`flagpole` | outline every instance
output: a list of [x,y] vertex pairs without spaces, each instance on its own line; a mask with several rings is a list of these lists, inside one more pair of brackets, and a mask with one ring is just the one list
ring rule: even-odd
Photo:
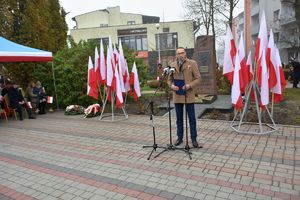
[[272,101],[271,114],[272,118],[273,118],[274,104],[274,93],[272,93]]
[[59,110],[59,106],[58,102],[57,93],[56,82],[54,70],[54,64],[53,63],[55,62],[52,61],[52,71],[53,81],[55,93],[56,101],[57,110]]

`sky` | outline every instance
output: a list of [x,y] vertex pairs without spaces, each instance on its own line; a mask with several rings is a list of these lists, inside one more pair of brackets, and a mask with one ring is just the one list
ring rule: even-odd
[[[61,6],[63,6],[65,10],[69,13],[66,20],[70,30],[76,25],[72,18],[78,15],[93,11],[98,10],[104,9],[108,7],[120,6],[121,12],[128,13],[140,14],[160,17],[160,22],[167,21],[173,21],[184,20],[185,11],[184,11],[183,7],[185,0],[60,0]],[[244,0],[240,0],[240,5],[243,4]],[[241,9],[242,5],[237,6]]]

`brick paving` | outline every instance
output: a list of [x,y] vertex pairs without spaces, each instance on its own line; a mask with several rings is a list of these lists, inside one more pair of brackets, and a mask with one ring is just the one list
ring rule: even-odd
[[[183,150],[167,151],[156,158],[152,158],[163,150],[158,148],[148,162],[147,158],[152,148],[142,148],[143,145],[153,145],[152,126],[149,116],[140,116],[130,115],[129,119],[116,122],[100,121],[99,118],[85,119],[80,116],[66,116],[58,112],[40,116],[35,120],[16,121],[11,118],[8,123],[1,119],[0,124],[0,199],[41,199],[45,200],[58,199],[72,200],[87,199],[95,200],[102,199],[236,199],[300,199],[300,127],[280,125],[278,132],[263,136],[255,135],[238,134],[231,130],[229,121],[198,120],[197,125],[199,135],[198,140],[203,145],[204,149],[191,149],[192,155],[192,161]],[[157,144],[164,147],[169,143],[169,131],[168,118],[162,117],[154,117]],[[172,119],[173,140],[176,139],[175,119]],[[247,125],[250,130],[258,129],[256,125]]]

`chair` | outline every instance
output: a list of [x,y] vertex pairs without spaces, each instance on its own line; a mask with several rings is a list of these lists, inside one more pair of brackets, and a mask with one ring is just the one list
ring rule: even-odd
[[6,122],[8,121],[6,112],[5,111],[5,110],[0,107],[0,115],[4,114],[3,115],[5,116]]
[[[13,114],[16,120],[17,120],[17,116],[16,111],[18,109],[14,109],[10,107],[10,103],[7,93],[4,97],[4,100],[6,105],[10,112],[11,113]],[[27,112],[25,108],[23,107],[22,107],[24,111],[22,111],[26,114],[24,115],[27,115]]]

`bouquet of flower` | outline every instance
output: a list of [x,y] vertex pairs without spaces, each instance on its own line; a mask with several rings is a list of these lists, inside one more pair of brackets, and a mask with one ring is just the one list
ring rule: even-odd
[[84,112],[84,107],[77,105],[71,105],[67,106],[67,107],[65,111],[65,115],[76,115],[83,114]]
[[87,109],[84,110],[84,116],[85,118],[89,118],[97,116],[101,114],[102,109],[99,104],[92,104],[94,105],[90,105]]

